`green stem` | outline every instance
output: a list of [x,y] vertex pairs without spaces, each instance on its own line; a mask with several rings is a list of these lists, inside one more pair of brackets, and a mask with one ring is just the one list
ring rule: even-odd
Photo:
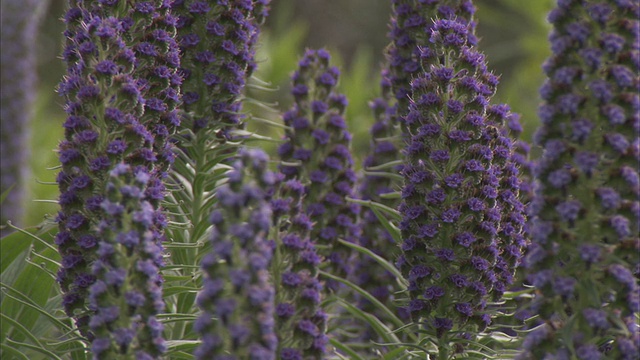
[[[197,229],[201,228],[202,218],[202,214],[201,209],[203,201],[204,191],[198,184],[197,180],[202,173],[201,169],[206,162],[204,158],[207,152],[205,147],[206,139],[200,138],[204,132],[198,132],[196,136],[194,143],[199,149],[193,152],[196,156],[190,156],[195,159],[194,168],[194,183],[192,184],[192,199],[191,214],[187,216],[191,223],[191,227],[189,228],[187,238],[182,240],[187,243],[194,243],[202,234],[196,234]],[[189,293],[187,294],[182,294],[178,296],[177,311],[180,313],[189,313],[194,307],[195,298],[194,294]],[[187,322],[178,322],[173,329],[174,334],[173,339],[185,339]],[[191,259],[193,263],[197,257],[198,248],[184,248],[179,250],[184,252],[184,259]],[[196,286],[193,282],[191,285]],[[197,154],[204,154],[198,156]]]
[[439,338],[438,353],[438,359],[441,360],[448,360],[449,358],[449,349],[447,337],[447,334],[443,334],[443,336]]

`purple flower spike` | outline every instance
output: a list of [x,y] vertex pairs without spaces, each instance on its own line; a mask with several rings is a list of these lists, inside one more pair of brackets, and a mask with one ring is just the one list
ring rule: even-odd
[[[110,287],[120,285],[122,272],[103,270],[112,263],[99,258],[118,256],[123,247],[135,254],[140,244],[149,244],[163,237],[165,218],[159,209],[159,203],[164,197],[163,177],[174,156],[168,138],[178,124],[176,113],[180,80],[177,71],[179,64],[178,49],[172,35],[175,31],[171,16],[161,0],[141,2],[122,2],[115,8],[115,2],[103,1],[96,4],[73,0],[65,18],[66,40],[63,56],[68,72],[57,89],[64,98],[67,118],[64,124],[65,138],[59,145],[59,158],[63,168],[57,178],[60,193],[59,234],[58,249],[63,260],[80,255],[83,259],[72,268],[63,268],[58,275],[66,313],[75,319],[81,333],[90,340],[107,338],[104,319],[94,302],[100,299],[88,299],[92,286],[87,275],[99,273]],[[122,240],[122,247],[110,245],[111,238],[103,238],[100,233],[124,231],[108,221],[122,216],[131,217],[137,229],[149,229],[146,233]],[[112,176],[129,176],[132,171],[140,174],[138,179],[120,188],[115,202],[112,187],[107,180]],[[153,335],[148,339],[158,339],[155,344],[146,341],[138,345],[139,350],[158,358],[164,349],[160,335]],[[162,309],[161,296],[156,294],[158,300],[148,306],[147,314],[155,314]],[[142,207],[134,211],[122,203],[133,199]],[[157,249],[149,245],[144,251],[151,257]],[[111,358],[113,354],[105,350],[101,358]],[[86,317],[78,318],[77,313],[85,313]],[[153,291],[160,292],[160,282]],[[150,274],[152,269],[147,267],[145,273]],[[128,270],[135,268],[132,263]]]
[[[425,300],[428,305],[412,311],[413,319],[432,323],[435,336],[445,340],[444,335],[454,327],[459,330],[476,323],[483,329],[491,320],[492,315],[486,308],[486,301],[499,298],[513,280],[513,274],[520,261],[525,216],[519,193],[520,184],[515,142],[510,136],[518,133],[517,115],[509,113],[509,107],[488,104],[497,84],[497,78],[487,70],[483,55],[475,50],[474,22],[470,20],[471,14],[451,7],[453,14],[442,4],[438,16],[423,17],[430,34],[429,41],[422,49],[424,56],[420,57],[420,67],[428,71],[417,75],[411,84],[407,120],[403,125],[411,136],[406,140],[403,200],[398,208],[403,218],[400,227],[403,240],[401,270],[409,282],[410,300]],[[432,288],[444,291],[444,296],[434,296]],[[421,5],[427,8],[434,5]]]
[[[382,98],[374,100],[370,106],[373,111],[376,121],[370,130],[371,140],[369,154],[362,165],[365,169],[377,166],[382,166],[398,159],[403,143],[399,141],[393,142],[388,139],[401,132],[400,123],[413,123],[417,120],[409,112],[410,82],[421,72],[420,59],[435,55],[432,48],[423,34],[431,32],[432,22],[427,20],[440,15],[446,7],[447,13],[454,12],[459,19],[470,19],[474,11],[469,2],[461,3],[457,9],[433,2],[412,3],[404,1],[392,1],[393,14],[389,27],[388,37],[390,41],[386,55],[388,64],[382,72]],[[386,270],[377,268],[377,263],[368,257],[362,257],[357,264],[355,272],[362,275],[356,278],[358,285],[376,296],[378,300],[389,306],[393,306],[394,295],[399,289],[395,288],[394,276]],[[359,240],[361,245],[386,258],[398,257],[398,246],[388,232],[381,226],[380,222],[371,209],[363,207],[361,215],[363,221],[362,234]],[[391,192],[401,186],[398,181],[386,176],[380,176],[379,172],[366,173],[358,192],[359,198],[385,204],[396,209],[399,201],[390,199],[382,199],[382,194]],[[374,314],[382,319],[386,316],[368,301],[361,298],[358,305],[364,310]],[[417,142],[412,144],[405,150],[410,153],[419,153],[424,150],[423,145]],[[416,184],[424,181],[428,175],[427,171],[414,174]],[[467,132],[456,132],[452,136],[467,142]],[[401,165],[384,169],[392,172],[401,170]],[[372,336],[368,333],[362,336],[368,339]],[[432,99],[437,102],[437,97]]]
[[[349,247],[339,244],[338,239],[356,243],[360,232],[357,219],[359,209],[349,204],[346,198],[354,196],[355,173],[353,169],[353,161],[350,150],[351,135],[348,131],[343,117],[346,103],[345,97],[334,90],[339,73],[338,69],[329,65],[330,57],[326,50],[307,50],[300,62],[300,67],[292,77],[294,90],[304,86],[308,90],[303,97],[294,95],[295,102],[292,108],[283,115],[284,124],[291,128],[285,131],[285,144],[280,149],[281,160],[288,163],[297,163],[297,166],[281,165],[279,170],[285,175],[285,179],[296,179],[302,182],[311,181],[306,187],[307,195],[304,202],[304,210],[316,223],[310,234],[311,239],[324,246],[318,249],[319,254],[329,261],[333,274],[345,277],[353,271],[352,257],[355,255]],[[331,287],[337,284],[329,283]]]
[[[151,205],[148,198],[132,197],[121,190],[136,187],[139,193],[145,192],[148,183],[140,183],[137,179],[149,177],[149,173],[142,167],[133,168],[122,163],[116,167],[117,171],[112,171],[107,186],[107,191],[103,206],[117,206],[122,210],[112,213],[106,212],[100,222],[98,259],[92,265],[92,284],[89,289],[89,306],[94,311],[89,320],[89,326],[92,332],[97,338],[93,343],[94,352],[99,349],[97,358],[106,359],[117,353],[135,354],[141,351],[158,358],[164,351],[164,341],[155,316],[164,310],[160,269],[163,265],[162,252],[162,224],[152,220],[141,223],[136,221],[136,214],[143,214],[151,219],[161,217],[160,212]],[[124,308],[114,304],[128,304]]]
[[[535,140],[544,150],[535,167],[534,191],[529,212],[532,218],[530,232],[532,243],[525,258],[527,277],[537,289],[534,303],[541,321],[550,324],[564,324],[560,327],[547,327],[547,335],[539,338],[534,331],[527,336],[522,357],[538,359],[556,357],[568,349],[579,359],[622,359],[635,352],[628,346],[638,339],[638,327],[623,325],[637,316],[637,272],[640,262],[637,241],[640,220],[638,212],[633,210],[639,199],[637,166],[628,166],[639,161],[632,148],[637,138],[637,96],[640,66],[637,60],[638,24],[640,5],[637,1],[587,2],[579,6],[577,1],[561,0],[548,18],[554,27],[550,36],[552,55],[543,68],[548,78],[540,92],[544,101],[540,109],[542,123]],[[580,334],[569,338],[560,334]],[[599,349],[595,344],[606,344]]]
[[211,131],[223,128],[227,131],[244,127],[242,121],[240,97],[245,86],[246,80],[256,68],[255,55],[255,47],[260,31],[259,26],[267,16],[270,0],[248,1],[176,1],[172,3],[171,8],[178,18],[178,40],[180,45],[182,73],[184,77],[182,88],[185,111],[192,113],[192,123],[185,125],[197,132],[204,129]]
[[211,216],[213,227],[211,241],[212,251],[203,258],[204,286],[198,295],[197,302],[202,311],[195,329],[202,339],[201,345],[194,352],[196,359],[223,358],[225,353],[236,358],[275,360],[278,341],[275,332],[275,314],[284,312],[281,306],[277,311],[274,303],[275,293],[274,287],[269,278],[269,271],[272,255],[272,247],[267,239],[271,223],[272,209],[267,199],[273,185],[273,175],[267,168],[267,155],[258,149],[241,148],[232,164],[233,169],[228,174],[228,183],[218,188],[216,195],[221,203],[227,199],[239,199],[219,208]]

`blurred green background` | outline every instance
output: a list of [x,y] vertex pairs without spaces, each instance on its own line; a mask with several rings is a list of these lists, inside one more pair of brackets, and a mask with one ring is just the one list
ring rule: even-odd
[[[294,71],[298,59],[306,47],[316,48],[325,47],[331,51],[334,62],[343,71],[339,89],[346,94],[350,102],[347,112],[350,129],[354,135],[354,152],[359,164],[366,153],[369,141],[368,130],[373,120],[367,103],[379,94],[379,72],[384,61],[383,50],[388,43],[386,35],[390,10],[390,0],[273,0],[271,14],[264,27],[257,57],[259,68],[255,76],[271,84],[272,91],[249,89],[247,96],[272,104],[275,109],[283,111],[290,106],[291,100],[288,95],[288,77]],[[480,48],[487,56],[490,68],[502,78],[496,101],[507,102],[515,112],[521,113],[525,129],[524,137],[529,140],[537,125],[536,110],[539,100],[538,89],[543,79],[541,64],[549,53],[547,38],[549,27],[545,20],[547,12],[552,8],[552,0],[477,0],[478,35],[481,39]],[[36,113],[33,123],[31,167],[34,175],[29,184],[30,198],[25,226],[37,225],[48,214],[55,214],[57,207],[54,203],[37,201],[57,199],[57,187],[53,184],[57,170],[46,170],[57,165],[57,157],[54,150],[62,137],[64,114],[62,110],[63,99],[54,92],[65,70],[59,56],[61,50],[63,25],[60,19],[64,13],[66,0],[52,0],[41,28],[38,43],[38,70],[40,82]],[[261,107],[249,105],[244,108],[263,117],[278,120],[277,113],[266,111]],[[250,123],[250,128],[262,134],[278,137],[278,132]]]

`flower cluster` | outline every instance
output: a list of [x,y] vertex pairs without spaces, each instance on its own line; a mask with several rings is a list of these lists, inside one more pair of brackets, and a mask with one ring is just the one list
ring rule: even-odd
[[[499,298],[511,279],[512,269],[508,262],[509,254],[505,247],[504,231],[500,232],[503,219],[501,197],[512,188],[503,189],[502,184],[513,173],[505,173],[505,163],[512,157],[513,141],[503,135],[503,131],[488,114],[488,104],[498,82],[497,77],[487,71],[484,57],[473,48],[475,37],[470,37],[471,25],[453,19],[434,20],[430,40],[433,45],[421,52],[421,66],[428,71],[412,81],[412,99],[409,112],[404,120],[410,141],[405,150],[404,185],[402,192],[403,201],[399,209],[403,217],[399,227],[403,236],[402,255],[396,263],[409,281],[410,302],[407,309],[416,317],[424,318],[437,337],[446,339],[448,332],[456,325],[467,330],[474,324],[481,330],[491,322],[491,316],[486,308],[486,302],[490,297]],[[510,198],[517,205],[517,195]]]
[[136,64],[133,74],[136,78],[139,89],[145,96],[144,111],[139,120],[154,135],[153,148],[157,155],[156,167],[160,170],[167,170],[174,161],[175,155],[172,142],[168,140],[180,125],[180,121],[176,107],[181,101],[180,87],[183,81],[182,77],[178,71],[182,60],[180,56],[178,44],[175,38],[176,27],[178,19],[172,15],[166,1],[160,0],[151,1],[137,1],[132,10],[124,20],[131,23],[131,28],[127,31],[134,36],[131,41],[136,58]]
[[455,19],[460,22],[467,23],[471,26],[467,40],[470,46],[476,45],[477,40],[473,32],[476,23],[471,22],[471,18],[475,12],[475,8],[470,0],[450,0],[444,1],[428,0],[424,1],[400,0],[393,0],[389,36],[392,40],[388,47],[386,56],[389,63],[389,71],[385,74],[396,100],[395,113],[392,117],[392,124],[402,123],[409,110],[409,99],[412,92],[410,84],[413,78],[422,73],[421,60],[424,56],[428,56],[433,46],[430,39],[433,23],[432,19]]
[[303,210],[305,187],[298,179],[291,179],[280,184],[278,193],[271,201],[274,217],[274,225],[278,232],[276,236],[279,251],[274,273],[279,274],[278,284],[276,292],[276,315],[281,359],[289,360],[304,359],[321,359],[325,353],[328,340],[326,333],[327,316],[320,307],[323,286],[318,279],[318,269],[321,259],[309,237],[314,224]]
[[287,179],[296,178],[306,184],[306,191],[304,211],[316,224],[311,232],[311,239],[324,247],[318,252],[329,261],[333,273],[345,278],[351,271],[352,265],[350,261],[353,252],[346,246],[339,243],[338,239],[356,243],[359,233],[357,218],[359,207],[347,202],[347,197],[352,197],[356,175],[352,168],[353,162],[350,150],[351,136],[347,129],[343,113],[347,104],[346,97],[334,91],[339,75],[338,69],[329,65],[330,55],[324,50],[307,50],[292,78],[293,82],[292,91],[295,101],[293,107],[283,115],[284,123],[288,127],[285,131],[285,142],[279,147],[278,152],[283,162],[279,169]]
[[267,239],[272,220],[272,210],[267,198],[275,179],[273,174],[267,168],[267,156],[263,151],[243,148],[239,152],[227,176],[228,182],[217,189],[218,208],[212,212],[210,219],[213,225],[210,250],[202,259],[201,264],[204,275],[202,289],[197,298],[197,304],[203,311],[193,326],[203,341],[194,353],[197,359],[226,359],[230,356],[239,359],[275,359],[278,342],[274,329],[275,323],[274,288],[270,280],[269,271],[274,247]]
[[640,256],[640,243],[638,239],[640,216],[640,178],[637,165],[640,160],[640,141],[636,135],[640,129],[640,97],[639,93],[640,43],[640,4],[636,1],[581,1],[561,0],[548,17],[554,28],[550,38],[552,55],[543,67],[548,77],[540,92],[544,102],[538,110],[542,124],[535,137],[536,143],[545,149],[533,172],[536,182],[530,211],[534,218],[531,225],[532,244],[525,258],[529,281],[538,290],[532,306],[545,323],[525,339],[522,358],[576,356],[581,359],[634,359],[639,356],[637,318],[640,305],[638,279]]
[[[3,51],[0,64],[2,82],[0,94],[2,106],[0,110],[0,151],[3,155],[0,165],[0,195],[8,192],[6,198],[2,201],[0,214],[0,225],[4,225],[8,219],[15,223],[20,223],[24,214],[24,201],[29,167],[25,165],[29,156],[29,126],[32,114],[30,110],[34,101],[36,80],[35,63],[36,48],[34,44],[37,30],[45,2],[38,0],[23,1],[19,0],[3,1],[2,14],[2,30],[0,34],[0,46]],[[0,229],[0,237],[8,234],[11,229]]]
[[[59,203],[61,208],[57,218],[59,229],[55,242],[62,258],[62,265],[57,277],[63,291],[63,305],[67,314],[75,319],[82,332],[91,339],[91,333],[86,331],[89,319],[86,307],[87,290],[92,284],[90,266],[97,257],[98,247],[97,223],[105,216],[102,204],[106,193],[108,174],[119,162],[146,169],[151,175],[145,191],[149,203],[156,209],[164,196],[163,171],[173,156],[166,145],[170,124],[177,125],[174,108],[177,100],[174,87],[180,82],[176,75],[177,59],[171,49],[168,30],[161,36],[160,26],[171,28],[173,21],[164,8],[154,2],[139,2],[133,5],[102,1],[74,1],[65,16],[67,42],[63,54],[67,67],[67,74],[57,90],[66,100],[65,138],[59,146],[59,159],[62,166],[57,178],[60,191]],[[162,80],[147,78],[139,79],[150,71],[148,67],[157,70],[163,68],[169,78],[163,87],[158,85]],[[132,31],[139,28],[152,29],[149,36],[159,36],[146,42],[137,42]]]
[[[498,283],[497,296],[501,296],[506,289],[514,283],[515,270],[522,264],[523,252],[530,242],[526,237],[526,224],[527,218],[525,204],[529,199],[529,194],[527,183],[523,186],[521,168],[527,169],[532,165],[528,159],[529,145],[522,140],[511,140],[518,138],[522,130],[519,115],[511,112],[509,106],[505,104],[491,105],[486,108],[487,116],[487,124],[498,128],[500,132],[498,143],[494,148],[493,166],[497,167],[497,171],[502,176],[498,187],[498,195],[495,199],[497,208],[501,215],[500,225],[498,229],[498,236],[501,240],[502,254],[497,259],[496,267],[499,271],[502,281]],[[522,187],[524,190],[521,194]]]
[[181,0],[173,2],[172,9],[179,15],[178,34],[182,58],[182,72],[184,76],[183,93],[183,107],[186,112],[192,113],[194,131],[211,126],[219,129],[223,125],[228,129],[241,127],[241,118],[239,113],[241,109],[240,97],[247,77],[255,67],[253,46],[256,42],[259,34],[258,24],[262,22],[267,13],[269,1],[263,0],[259,1],[243,0],[226,1]]
[[[409,110],[410,81],[422,72],[420,62],[421,54],[434,45],[429,40],[433,23],[430,19],[436,17],[469,21],[476,10],[470,1],[426,1],[418,2],[399,0],[393,0],[392,5],[392,14],[388,36],[391,41],[387,49],[388,69],[383,70],[381,82],[383,97],[375,100],[372,104],[376,120],[371,129],[372,140],[370,153],[363,164],[365,169],[383,166],[401,157],[394,136],[399,133],[399,127]],[[398,247],[387,232],[379,226],[379,221],[371,210],[365,209],[363,213],[363,220],[366,224],[362,229],[360,244],[379,254],[385,254],[391,258],[398,252]],[[370,200],[386,204],[395,208],[398,203],[379,198],[381,194],[388,193],[402,184],[396,184],[392,178],[369,172],[365,174],[359,196],[364,200]],[[386,271],[380,271],[373,273],[362,271],[357,283],[374,294],[380,300],[389,305],[392,298],[390,284],[394,283],[390,273]],[[371,267],[371,260],[365,258],[357,265],[362,268]],[[475,37],[471,34],[470,42],[475,43]],[[396,166],[393,170],[401,170],[401,166]]]
[[150,183],[151,175],[144,167],[132,167],[121,162],[110,172],[105,197],[100,206],[103,211],[103,217],[98,224],[97,258],[91,268],[91,275],[82,275],[77,278],[78,283],[93,284],[89,289],[89,308],[92,312],[88,325],[95,337],[92,341],[92,351],[94,359],[109,359],[126,354],[135,355],[137,359],[157,359],[166,349],[162,335],[163,327],[155,316],[164,310],[164,303],[162,297],[162,279],[159,270],[163,265],[162,252],[162,229],[167,224],[164,215],[149,202],[147,188]]

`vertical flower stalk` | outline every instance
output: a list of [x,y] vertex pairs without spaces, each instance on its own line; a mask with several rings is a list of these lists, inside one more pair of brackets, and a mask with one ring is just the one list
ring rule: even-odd
[[[492,160],[500,179],[495,200],[501,216],[497,237],[501,240],[501,252],[498,256],[495,268],[499,280],[495,285],[496,294],[493,298],[498,299],[513,283],[517,268],[522,265],[523,251],[529,244],[526,234],[526,208],[524,204],[529,202],[528,184],[526,177],[523,181],[521,169],[527,169],[530,165],[528,158],[528,144],[522,140],[517,140],[522,130],[518,114],[511,112],[509,106],[505,104],[491,105],[486,108],[487,118],[487,124],[498,128],[500,134],[493,149],[494,155]],[[520,193],[523,187],[525,192]]]
[[162,251],[162,228],[166,222],[162,213],[153,206],[148,197],[147,187],[150,183],[151,175],[144,166],[134,167],[120,162],[110,173],[104,200],[100,206],[104,212],[98,226],[97,260],[93,262],[91,280],[95,280],[89,291],[89,308],[94,312],[89,322],[90,328],[95,337],[92,342],[92,354],[95,359],[110,359],[122,357],[141,359],[158,359],[166,349],[162,335],[163,326],[155,316],[164,310],[164,303],[162,297],[162,278],[158,270],[163,266]]
[[328,342],[327,331],[327,316],[320,307],[323,286],[317,277],[321,260],[309,236],[313,227],[313,223],[303,210],[304,199],[306,188],[298,179],[291,179],[280,184],[279,191],[271,202],[273,211],[276,236],[276,259],[272,266],[276,288],[276,314],[279,343],[279,359],[289,360],[304,359],[322,359],[326,352]]
[[[29,170],[28,166],[30,131],[33,104],[35,99],[37,75],[36,66],[36,36],[39,23],[48,2],[39,0],[23,1],[10,0],[1,2],[1,19],[0,46],[3,50],[0,59],[1,76],[2,80],[0,93],[2,106],[0,116],[0,153],[4,154],[0,167],[0,194],[8,193],[1,205],[0,225],[4,226],[9,219],[15,224],[21,224],[24,214]],[[12,230],[3,228],[0,231],[0,238]]]
[[[133,74],[137,79],[138,87],[145,97],[144,111],[139,120],[154,136],[153,148],[157,156],[156,166],[158,171],[166,172],[173,163],[176,156],[174,146],[169,140],[181,124],[177,108],[181,101],[180,88],[183,80],[178,71],[181,61],[178,44],[175,38],[178,20],[170,11],[166,1],[160,0],[137,1],[127,16],[123,18],[124,30],[130,24],[129,32],[132,36],[130,42],[136,57],[136,66]],[[166,174],[162,173],[155,177],[165,178]],[[111,1],[112,6],[117,6],[116,2]]]
[[[469,22],[475,10],[470,1],[425,1],[417,2],[401,0],[393,0],[388,36],[391,41],[386,50],[388,66],[382,73],[382,89],[383,97],[374,101],[371,106],[377,119],[370,131],[372,138],[370,153],[364,161],[365,175],[358,193],[362,199],[378,202],[394,208],[398,207],[398,201],[380,198],[381,194],[388,193],[401,186],[401,182],[381,173],[390,170],[401,170],[400,166],[378,169],[401,157],[399,149],[401,126],[408,112],[411,92],[410,84],[412,79],[418,76],[423,71],[420,65],[421,54],[434,46],[429,39],[434,17],[455,18]],[[389,258],[394,258],[399,249],[386,230],[379,225],[379,221],[372,211],[365,208],[362,215],[364,223],[360,244],[379,254],[384,254]],[[375,272],[359,271],[358,284],[372,293],[385,304],[391,304],[394,280],[389,272],[383,270]],[[371,260],[365,258],[357,265],[363,269],[372,266]],[[470,39],[475,45],[475,36]],[[367,171],[374,167],[376,171]],[[361,306],[367,306],[366,300]]]
[[221,135],[230,136],[227,132],[232,129],[243,128],[240,101],[247,77],[255,70],[254,49],[259,33],[259,25],[267,15],[269,1],[234,0],[230,1],[178,0],[172,4],[172,8],[179,17],[178,28],[179,41],[182,54],[182,72],[185,79],[183,85],[183,107],[193,121],[192,129],[195,133],[204,128],[218,130],[223,129]]
[[501,184],[509,174],[503,173],[504,165],[511,157],[514,142],[502,135],[502,131],[487,114],[490,99],[498,82],[497,77],[487,71],[484,57],[474,49],[475,39],[470,32],[473,28],[468,22],[451,19],[436,19],[433,24],[430,38],[431,46],[421,53],[421,66],[427,71],[412,81],[412,100],[405,121],[409,142],[405,150],[405,167],[402,172],[405,182],[402,192],[402,203],[399,209],[403,217],[400,224],[403,240],[401,247],[403,253],[397,264],[409,282],[410,301],[408,307],[413,317],[424,321],[430,334],[439,339],[439,356],[445,356],[452,351],[450,341],[455,332],[464,331],[475,335],[491,322],[492,315],[486,306],[487,300],[501,297],[507,280],[503,270],[510,267],[501,256],[507,239],[499,232],[503,218],[500,197],[502,192]]
[[356,243],[360,231],[357,223],[358,205],[347,203],[347,197],[353,197],[354,185],[356,178],[350,148],[351,135],[346,128],[346,124],[343,115],[347,102],[345,96],[334,91],[340,73],[337,68],[329,66],[330,55],[324,50],[307,50],[292,78],[295,103],[292,108],[283,115],[284,123],[289,128],[285,130],[285,143],[280,146],[278,152],[283,162],[279,169],[287,179],[298,179],[307,186],[304,212],[316,223],[311,232],[311,238],[316,244],[318,253],[329,261],[328,267],[333,274],[345,278],[351,273],[353,252],[346,246],[339,243],[338,239]]
[[522,359],[536,359],[545,357],[591,359],[636,359],[639,355],[637,317],[640,305],[638,279],[640,256],[639,224],[640,215],[638,163],[640,159],[640,141],[636,135],[640,130],[640,96],[638,92],[640,61],[638,45],[640,41],[640,4],[636,1],[563,1],[548,15],[553,28],[550,38],[552,54],[544,66],[548,79],[540,90],[544,102],[538,110],[542,124],[535,136],[536,143],[545,149],[536,164],[534,196],[530,211],[534,215],[531,228],[532,244],[525,258],[528,278],[537,291],[532,307],[544,323],[524,339]]
[[[236,130],[243,129],[242,101],[246,80],[255,67],[254,50],[259,34],[259,26],[267,15],[269,1],[239,0],[224,1],[194,0],[178,0],[171,3],[172,12],[177,16],[177,38],[179,43],[181,58],[180,72],[184,78],[181,89],[183,95],[180,115],[183,121],[180,131],[172,138],[178,149],[178,156],[172,169],[171,180],[179,190],[172,192],[169,202],[176,221],[190,225],[186,230],[180,229],[171,232],[171,237],[179,242],[195,244],[208,241],[209,215],[216,204],[215,191],[222,170],[220,166],[233,158],[239,144]],[[200,256],[201,250],[195,247],[174,250],[172,260],[174,265],[189,265]],[[195,293],[184,293],[176,296],[176,313],[190,313],[197,309]],[[186,323],[180,323],[171,330],[174,338],[184,338],[189,330]],[[185,286],[200,286],[199,278],[181,282]],[[181,275],[190,275],[190,270],[182,270]],[[219,175],[210,176],[212,171]]]
[[[139,2],[133,5],[111,1],[70,1],[70,7],[65,16],[67,42],[62,55],[67,65],[67,74],[57,89],[65,99],[65,138],[59,146],[60,171],[57,178],[60,191],[58,220],[59,230],[55,240],[62,258],[58,279],[63,292],[63,306],[68,316],[74,318],[82,334],[92,340],[94,336],[87,326],[96,309],[89,308],[87,302],[88,290],[95,280],[91,268],[98,257],[99,223],[106,215],[102,205],[107,192],[108,175],[119,162],[145,169],[151,176],[146,186],[145,197],[156,211],[164,195],[163,174],[172,158],[165,141],[172,124],[176,125],[175,106],[177,61],[169,37],[174,21],[160,2]],[[162,68],[166,81],[148,77],[149,67],[154,70]],[[144,42],[133,41],[139,34],[136,30],[153,37]],[[162,232],[163,222],[158,219],[157,232]],[[160,34],[161,27],[166,27],[165,34]]]
[[221,359],[229,356],[240,359],[275,359],[278,342],[274,327],[274,288],[270,280],[269,270],[274,246],[267,238],[272,220],[272,209],[266,197],[274,184],[275,177],[267,168],[268,156],[260,150],[241,149],[228,174],[228,182],[217,190],[219,208],[212,212],[211,219],[213,226],[211,241],[211,251],[204,256],[201,264],[204,274],[202,291],[198,294],[197,303],[202,311],[193,328],[200,335],[202,342],[195,352],[196,359]]
[[476,45],[477,40],[473,32],[476,24],[470,21],[476,9],[470,0],[429,0],[423,1],[401,0],[393,0],[389,36],[392,42],[388,45],[386,56],[389,63],[389,71],[385,74],[388,80],[395,98],[395,112],[391,117],[392,124],[396,125],[404,123],[403,118],[408,114],[411,94],[411,81],[423,71],[420,66],[422,57],[428,55],[434,45],[429,41],[433,23],[432,19],[438,18],[451,20],[456,19],[461,22],[468,23],[471,27],[467,41],[471,45]]

